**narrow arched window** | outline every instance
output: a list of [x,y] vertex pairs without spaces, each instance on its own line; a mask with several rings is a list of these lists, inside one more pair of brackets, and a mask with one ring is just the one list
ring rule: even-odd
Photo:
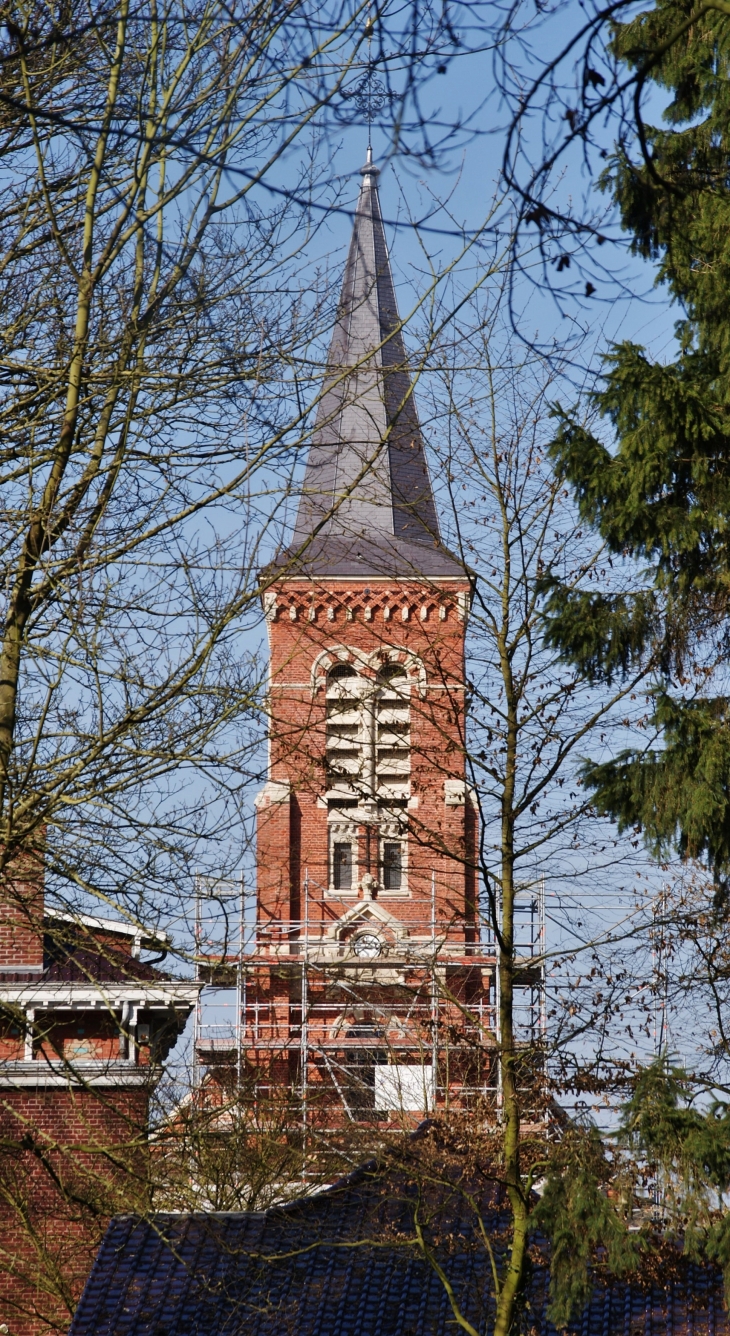
[[361,694],[358,675],[350,665],[342,664],[333,668],[328,675],[326,694],[326,772],[328,789],[340,789],[351,787],[356,792],[362,777],[363,759],[363,746],[361,712]]
[[378,797],[385,801],[404,801],[409,793],[411,762],[410,713],[410,687],[405,669],[399,664],[389,664],[378,673],[375,715],[376,747],[375,772]]
[[338,839],[332,842],[332,868],[331,883],[334,890],[349,891],[353,888],[353,844],[351,840]]

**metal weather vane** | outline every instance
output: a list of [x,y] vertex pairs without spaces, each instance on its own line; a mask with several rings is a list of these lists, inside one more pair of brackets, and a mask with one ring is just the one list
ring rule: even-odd
[[370,142],[372,124],[389,102],[390,95],[385,85],[374,73],[375,66],[372,57],[372,45],[373,19],[368,18],[366,29],[368,47],[366,72],[349,95],[352,99],[357,110],[368,125],[368,138]]
[[367,122],[369,131],[375,119],[384,109],[389,99],[388,91],[382,81],[374,76],[372,65],[369,61],[368,71],[357,84],[352,95],[356,107]]

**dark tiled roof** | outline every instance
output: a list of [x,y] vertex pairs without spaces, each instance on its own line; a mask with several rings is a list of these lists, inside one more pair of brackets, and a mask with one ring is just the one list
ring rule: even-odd
[[97,949],[78,948],[62,956],[45,961],[43,971],[17,970],[0,968],[0,983],[8,984],[57,983],[88,983],[161,982],[168,981],[173,977],[158,970],[150,964],[141,961],[124,952],[114,952],[104,948]]
[[343,281],[337,321],[329,352],[325,380],[301,495],[292,546],[274,561],[274,568],[290,564],[313,533],[317,535],[314,551],[308,548],[295,560],[298,573],[320,575],[392,575],[463,576],[465,568],[443,547],[400,323],[377,189],[377,170],[369,162],[365,169]]
[[161,972],[150,964],[143,962],[127,953],[102,946],[97,949],[87,946],[79,946],[59,954],[47,964],[42,976],[44,981],[80,983],[89,982],[149,982],[169,980],[170,976]]
[[410,578],[415,580],[465,577],[466,570],[441,544],[410,541],[382,533],[373,537],[362,536],[346,537],[329,534],[319,535],[308,543],[299,557],[297,547],[290,547],[280,554],[276,564],[279,569],[289,566],[292,577],[305,576],[316,583],[317,578],[375,578],[406,580]]
[[[290,1336],[448,1336],[457,1330],[444,1289],[435,1273],[408,1247],[337,1247],[357,1239],[384,1240],[404,1217],[403,1189],[383,1192],[383,1181],[363,1171],[328,1191],[261,1214],[159,1215],[146,1222],[127,1216],[111,1222],[70,1331],[70,1336]],[[687,1262],[673,1268],[666,1284],[597,1283],[590,1304],[571,1330],[578,1336],[728,1336],[728,1322],[723,1310],[721,1276],[717,1270]],[[450,1222],[458,1244],[446,1261],[449,1277],[468,1317],[481,1333],[491,1330],[491,1289],[488,1261],[475,1236],[471,1219],[458,1217]],[[532,1270],[529,1323],[536,1336],[557,1336],[546,1319],[546,1270],[538,1259]],[[491,1233],[497,1238],[504,1219],[494,1208],[485,1217]]]

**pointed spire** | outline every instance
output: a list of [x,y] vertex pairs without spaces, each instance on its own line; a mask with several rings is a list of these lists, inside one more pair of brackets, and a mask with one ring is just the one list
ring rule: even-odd
[[378,170],[369,145],[343,281],[338,316],[330,347],[323,388],[292,543],[294,551],[316,533],[298,565],[308,573],[336,575],[438,576],[463,574],[463,567],[443,548],[401,329],[378,195]]

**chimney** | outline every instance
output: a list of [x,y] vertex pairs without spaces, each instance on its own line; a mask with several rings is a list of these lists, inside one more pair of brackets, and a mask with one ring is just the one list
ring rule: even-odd
[[41,850],[18,852],[0,874],[0,973],[14,972],[43,971],[44,864]]

